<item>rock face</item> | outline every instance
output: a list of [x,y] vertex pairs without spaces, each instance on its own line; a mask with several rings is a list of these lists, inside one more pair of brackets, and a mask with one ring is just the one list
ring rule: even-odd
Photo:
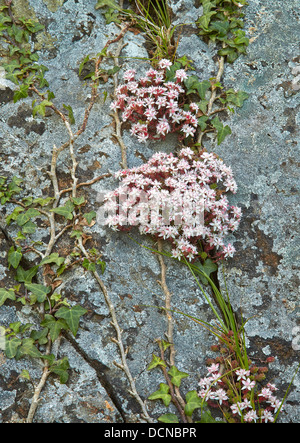
[[[224,81],[225,86],[246,91],[250,98],[230,118],[231,135],[219,146],[211,142],[206,148],[220,155],[226,164],[231,166],[238,184],[238,192],[230,201],[243,209],[243,218],[239,229],[232,239],[237,251],[234,257],[226,262],[224,272],[231,302],[235,310],[248,320],[246,328],[248,350],[254,362],[273,355],[276,361],[270,365],[272,381],[279,387],[282,398],[296,370],[299,359],[299,226],[299,87],[300,57],[295,35],[299,32],[299,0],[265,2],[261,0],[252,0],[246,10],[245,29],[250,40],[247,54],[225,68]],[[50,378],[44,389],[35,417],[36,422],[88,423],[141,421],[141,408],[128,392],[128,382],[123,373],[113,362],[120,363],[117,345],[110,340],[115,335],[109,311],[97,284],[82,267],[68,272],[60,289],[63,295],[85,307],[89,312],[81,321],[77,338],[62,338],[59,354],[68,356],[71,369],[68,384],[62,386],[56,378]],[[141,398],[145,400],[164,381],[159,371],[146,371],[154,353],[158,353],[155,339],[165,336],[166,324],[165,313],[156,308],[164,305],[164,294],[158,282],[161,271],[157,257],[134,241],[152,247],[154,243],[132,231],[131,238],[121,232],[114,232],[96,222],[90,229],[94,244],[102,253],[107,265],[103,280],[108,289],[123,331],[124,346],[129,348],[127,360]],[[95,0],[69,0],[65,1],[19,0],[14,2],[17,9],[45,24],[46,32],[35,43],[42,61],[49,69],[47,77],[59,105],[72,105],[76,122],[81,122],[89,89],[79,74],[79,65],[87,54],[97,54],[118,31],[114,23],[107,25],[101,10],[95,11]],[[66,140],[65,129],[55,114],[32,118],[31,97],[16,103],[11,102],[14,85],[0,77],[1,116],[0,121],[0,175],[22,177],[28,194],[37,197],[48,195],[51,185],[47,172],[54,143],[58,146]],[[76,143],[79,182],[83,182],[120,169],[121,151],[112,134],[114,130],[109,107],[113,90],[112,79],[100,87],[108,94],[106,100],[99,98],[91,114],[86,131]],[[35,382],[41,377],[41,367],[31,359],[9,360],[0,353],[0,422],[22,421],[26,416],[32,396],[32,383],[17,377],[26,368]],[[184,316],[176,315],[174,334],[177,368],[190,374],[184,385],[188,390],[196,389],[199,378],[205,371],[205,360],[212,355],[209,347],[216,341],[207,331]],[[177,53],[191,58],[199,79],[208,79],[216,73],[214,47],[208,47],[197,35],[193,20],[202,12],[195,1],[172,1],[175,23],[190,23],[182,31]],[[186,267],[166,259],[168,284],[172,297],[172,307],[208,322],[214,317]],[[125,69],[134,66],[140,73],[148,66],[144,35],[129,32],[125,35],[121,61]],[[161,143],[138,144],[125,129],[123,133],[129,167],[139,166],[157,150],[173,151],[173,138]],[[10,303],[0,307],[0,324],[6,325],[15,321],[35,322],[32,308]],[[280,421],[296,423],[300,413],[299,396],[300,384],[299,375],[295,378]],[[7,266],[10,232],[7,238],[0,230],[0,287],[10,287],[15,283]],[[91,210],[98,211],[97,195],[104,190],[114,189],[117,183],[114,178],[106,178],[83,191]],[[58,176],[62,183],[68,173],[69,161],[66,152],[58,164]],[[156,418],[166,410],[161,403],[146,401],[150,415]],[[223,273],[219,271],[219,282],[224,287]],[[43,229],[36,232],[37,240],[43,237]],[[5,210],[0,214],[4,221]]]

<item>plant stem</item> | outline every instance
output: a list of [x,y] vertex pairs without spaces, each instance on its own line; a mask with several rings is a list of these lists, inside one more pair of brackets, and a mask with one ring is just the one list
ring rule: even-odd
[[[45,384],[50,373],[49,368],[49,364],[48,360],[44,360],[44,367],[43,371],[42,376],[38,384],[35,388],[34,393],[29,411],[27,417],[26,422],[28,423],[32,423],[37,408],[40,401],[40,394],[45,385]],[[50,355],[51,352],[52,342],[49,336],[48,337],[48,342],[46,352],[45,356],[46,355]]]
[[[122,370],[125,374],[129,382],[130,386],[129,392],[136,400],[139,404],[142,410],[143,417],[147,422],[152,423],[153,421],[148,412],[144,402],[141,398],[138,393],[135,385],[135,381],[131,373],[127,363],[127,350],[125,350],[122,340],[122,333],[123,331],[119,325],[116,313],[115,308],[112,302],[107,289],[97,271],[91,271],[96,280],[104,296],[105,301],[107,305],[112,319],[111,323],[115,330],[117,339],[111,339],[118,346],[122,364],[113,363]],[[81,238],[78,238],[78,244],[80,249],[85,257],[89,259],[89,255],[87,251],[83,245]]]

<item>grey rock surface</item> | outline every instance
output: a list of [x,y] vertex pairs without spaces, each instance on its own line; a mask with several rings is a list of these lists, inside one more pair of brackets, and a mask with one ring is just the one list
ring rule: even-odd
[[[299,363],[299,348],[296,335],[299,322],[299,117],[299,43],[296,38],[299,28],[300,7],[298,0],[274,1],[252,0],[246,10],[245,26],[250,42],[248,53],[226,68],[224,76],[224,85],[249,92],[249,99],[230,118],[232,133],[220,146],[207,141],[207,149],[218,153],[233,170],[238,186],[238,193],[230,198],[232,203],[243,208],[242,224],[232,239],[237,251],[235,256],[225,263],[224,272],[233,308],[249,320],[246,327],[248,349],[253,361],[260,361],[270,355],[277,357],[270,366],[272,379],[280,389],[281,399]],[[56,378],[50,378],[42,393],[42,399],[35,415],[35,422],[92,423],[136,422],[142,420],[140,407],[128,392],[128,380],[114,362],[120,363],[117,345],[111,340],[115,333],[107,306],[96,282],[80,267],[66,274],[60,290],[63,295],[88,309],[88,314],[82,318],[77,338],[63,337],[58,354],[68,356],[71,368],[69,382],[62,386]],[[136,381],[137,390],[154,418],[166,412],[164,406],[146,399],[164,380],[158,371],[146,371],[153,352],[157,353],[156,338],[163,337],[166,329],[165,314],[156,308],[164,305],[164,294],[158,282],[161,272],[157,257],[123,233],[96,224],[89,229],[93,237],[93,245],[102,251],[107,268],[103,276],[123,331],[124,346],[129,348],[128,365]],[[45,24],[47,32],[35,43],[42,61],[49,69],[47,77],[58,103],[71,104],[77,122],[81,122],[90,88],[78,76],[79,65],[86,55],[99,53],[108,39],[119,32],[114,23],[107,25],[101,10],[95,11],[95,0],[69,0],[65,1],[19,0],[15,2],[21,11]],[[52,114],[44,118],[31,118],[31,98],[12,104],[12,86],[3,80],[0,84],[1,111],[0,116],[0,175],[22,177],[28,194],[38,197],[50,191],[51,184],[47,174],[53,145],[59,145],[66,140],[65,130],[58,117]],[[109,107],[114,84],[110,80],[100,88],[108,93],[107,101],[100,97],[91,114],[86,131],[76,144],[79,180],[85,181],[107,172],[120,170],[121,155],[120,148],[111,135],[113,130]],[[35,382],[39,380],[42,368],[34,360],[7,360],[0,352],[0,422],[22,421],[26,416],[32,395],[32,384],[17,378],[25,367]],[[207,331],[183,316],[176,315],[174,335],[177,368],[191,375],[184,383],[187,390],[196,389],[199,377],[204,376],[206,359],[213,356],[209,347],[216,341]],[[182,31],[177,53],[191,57],[199,79],[207,79],[217,71],[214,61],[215,49],[206,45],[196,34],[196,28],[190,24],[202,12],[195,1],[172,2],[175,23],[190,23]],[[167,284],[172,292],[172,307],[208,322],[213,321],[213,315],[188,270],[167,259]],[[173,151],[173,138],[161,143],[137,144],[125,129],[123,134],[129,167],[140,165],[158,150]],[[128,32],[123,40],[127,44],[122,53],[123,69],[134,66],[140,73],[148,66],[144,35]],[[280,421],[298,423],[300,410],[299,400],[300,380],[298,375],[295,379]],[[30,308],[8,304],[0,308],[0,325],[35,317]],[[8,239],[1,233],[0,242],[0,287],[15,285],[7,266]],[[83,191],[89,202],[90,210],[98,210],[97,193],[116,187],[115,178],[108,178]],[[64,181],[69,165],[67,151],[58,165],[59,178]],[[131,236],[141,244],[152,247],[153,242],[132,230]],[[37,229],[36,239],[43,238],[43,229]],[[219,272],[219,282],[224,287],[223,273]]]

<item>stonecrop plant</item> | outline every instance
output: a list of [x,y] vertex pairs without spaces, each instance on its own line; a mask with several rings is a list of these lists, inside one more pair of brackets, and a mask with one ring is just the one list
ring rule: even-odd
[[145,75],[137,80],[135,79],[136,71],[132,69],[127,70],[123,76],[124,83],[119,86],[116,91],[116,98],[111,105],[111,109],[122,111],[122,118],[123,122],[129,121],[131,124],[131,134],[137,138],[139,142],[144,142],[147,140],[161,140],[165,138],[167,134],[176,132],[180,134],[181,140],[195,134],[198,124],[197,113],[200,107],[195,103],[186,104],[186,96],[183,81],[187,79],[188,75],[184,69],[179,69],[175,71],[174,81],[170,81],[167,74],[170,69],[172,62],[166,59],[161,59],[158,64],[159,70],[151,68],[147,71]]
[[[275,392],[278,390],[274,384],[267,383],[265,387],[260,386],[260,382],[265,379],[265,374],[269,369],[266,367],[259,367],[252,365],[248,370],[241,368],[236,368],[222,375],[220,372],[221,365],[218,363],[212,363],[207,369],[207,375],[199,380],[199,385],[198,396],[206,401],[211,408],[219,408],[222,412],[228,423],[271,423],[275,422],[277,412],[283,409],[282,402],[276,397]],[[274,360],[271,356],[266,363]]]
[[106,194],[103,209],[109,213],[104,223],[116,230],[127,230],[134,226],[138,226],[141,234],[149,234],[155,237],[170,241],[172,245],[172,256],[179,259],[184,257],[191,261],[204,255],[216,261],[234,255],[235,249],[230,243],[225,245],[225,237],[238,228],[241,216],[241,208],[230,206],[226,195],[229,191],[235,194],[237,187],[231,169],[220,159],[215,154],[206,152],[196,153],[188,147],[182,149],[177,156],[172,153],[168,154],[161,152],[155,153],[148,162],[138,167],[117,172],[116,176],[121,180],[121,185],[116,189]]

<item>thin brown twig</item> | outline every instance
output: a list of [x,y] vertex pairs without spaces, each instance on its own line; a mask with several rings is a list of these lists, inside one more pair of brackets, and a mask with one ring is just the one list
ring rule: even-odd
[[[209,117],[215,113],[220,112],[226,109],[227,108],[223,108],[219,110],[214,111],[212,110],[215,100],[216,102],[217,96],[217,88],[214,84],[212,87],[212,91],[208,104],[206,116]],[[224,73],[225,56],[221,56],[219,59],[219,65],[217,75],[214,83],[219,83],[221,80]],[[203,136],[205,132],[206,131],[199,131],[196,142],[198,144],[201,146]]]
[[[127,363],[127,350],[125,350],[122,340],[122,333],[123,331],[119,325],[116,313],[115,308],[112,302],[107,289],[97,271],[91,271],[96,280],[104,296],[105,301],[107,305],[112,319],[111,323],[115,330],[117,338],[111,340],[118,345],[121,360],[121,364],[114,362],[116,366],[120,368],[125,374],[129,382],[130,386],[129,392],[136,400],[142,409],[143,417],[147,422],[152,423],[153,421],[149,415],[146,407],[144,402],[139,395],[136,388],[135,381],[131,373]],[[89,259],[89,255],[87,251],[83,245],[81,238],[78,238],[78,244],[80,249],[85,257]]]
[[[162,255],[158,253],[158,257],[161,268],[161,279],[160,284],[164,292],[165,296],[165,306],[167,321],[167,329],[166,336],[170,345],[170,355],[169,360],[170,366],[175,366],[175,351],[173,335],[174,327],[174,322],[173,318],[171,314],[171,298],[172,296],[168,288],[166,280],[166,273],[167,269]],[[185,403],[182,397],[179,388],[176,386],[174,386],[175,395],[180,406],[184,411]],[[163,252],[163,243],[161,239],[158,239],[158,250],[160,253]],[[192,422],[190,417],[186,417],[188,422]]]

